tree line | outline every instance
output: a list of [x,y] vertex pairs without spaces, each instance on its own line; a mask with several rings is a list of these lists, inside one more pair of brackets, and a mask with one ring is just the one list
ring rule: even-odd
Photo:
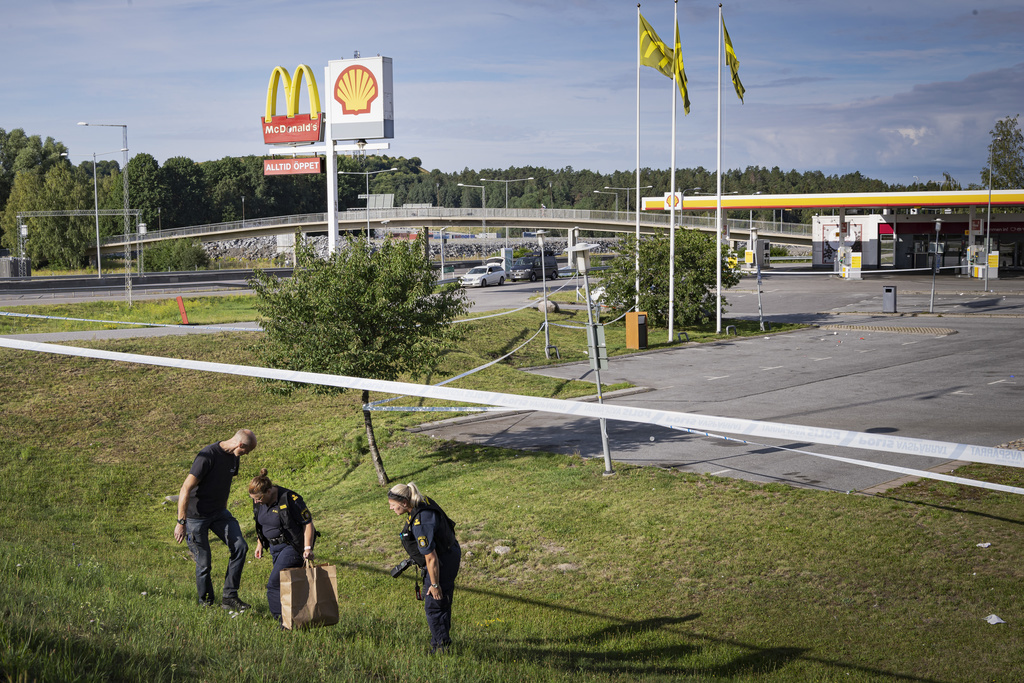
[[[424,204],[453,208],[482,206],[481,190],[463,185],[486,185],[487,208],[503,208],[507,199],[509,208],[561,208],[636,211],[636,193],[605,188],[636,188],[635,173],[631,170],[604,174],[567,166],[558,170],[531,166],[447,172],[425,169],[419,157],[361,156],[339,158],[339,208],[366,206],[359,196],[367,191],[367,177],[371,194],[394,194],[395,205]],[[127,171],[131,208],[140,210],[140,220],[152,230],[265,217],[326,211],[326,183],[322,175],[264,176],[262,156],[229,157],[200,163],[184,156],[168,158],[162,165],[149,153],[132,156]],[[117,160],[96,158],[94,181],[92,156],[70,154],[66,146],[53,138],[0,129],[0,246],[14,251],[17,246],[17,214],[26,211],[93,209],[94,182],[100,209],[123,209],[123,182]],[[723,172],[723,192],[785,194],[960,189],[960,184],[946,173],[943,180],[909,185],[891,184],[854,172],[842,175],[750,166]],[[69,268],[86,266],[95,245],[94,217],[32,218],[27,249],[35,264]],[[996,188],[1024,187],[1024,143],[1015,115],[999,121],[991,132],[992,185]],[[700,167],[676,170],[676,191],[697,187],[711,193],[717,186],[717,172]],[[670,190],[670,170],[643,168],[640,177],[644,196],[658,196]],[[770,210],[754,211],[754,219],[810,223],[814,210],[784,209],[780,214]],[[101,217],[100,235],[107,236],[123,231],[122,217]],[[980,171],[981,182],[967,187],[989,187],[988,165]],[[483,182],[479,179],[518,181],[509,183]],[[362,175],[393,168],[397,171]]]

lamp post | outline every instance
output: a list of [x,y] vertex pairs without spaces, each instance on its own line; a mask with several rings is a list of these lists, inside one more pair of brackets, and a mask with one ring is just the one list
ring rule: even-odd
[[138,251],[138,275],[142,275],[144,272],[144,244],[143,239],[147,232],[147,225],[144,223],[139,223],[138,228],[138,238],[139,242]]
[[98,124],[81,121],[77,125],[84,126],[115,127],[122,127],[123,139],[123,146],[121,150],[124,156],[124,162],[122,171],[123,187],[124,231],[123,235],[125,244],[125,286],[127,306],[132,307],[132,292],[130,254],[130,225],[128,212],[129,208],[129,191],[127,169],[129,158],[128,151],[127,124]]
[[448,228],[447,226],[439,228],[438,232],[441,245],[440,248],[441,272],[441,280],[445,280],[445,246],[444,231]]
[[983,248],[985,263],[984,291],[989,291],[989,261],[990,239],[991,212],[992,192],[993,182],[992,178],[993,174],[994,153],[995,143],[1001,140],[1001,136],[996,136],[993,139],[990,149],[989,180],[988,197],[988,205],[985,236],[985,242]]
[[941,256],[939,249],[939,236],[941,228],[942,219],[940,218],[935,220],[935,240],[933,252],[933,272],[931,294],[929,309],[929,313],[933,313],[935,293],[935,281],[936,275],[941,265]]
[[597,190],[592,191],[598,194],[607,194],[615,196],[615,209],[616,215],[618,212],[618,196],[617,192],[608,192]]
[[[508,184],[515,182],[521,182],[534,180],[533,176],[527,178],[507,180],[499,179],[488,179],[480,178],[481,182],[501,182],[505,184],[505,198],[506,220],[507,221],[508,197]],[[505,240],[505,248],[508,248],[509,233],[508,232],[508,226],[506,221]]]
[[545,347],[545,357],[550,360],[550,349],[553,348],[550,343],[549,327],[548,320],[548,303],[546,291],[546,263],[544,243],[544,236],[548,232],[544,230],[536,230],[539,244],[542,269],[542,290],[543,294],[542,303],[544,315]]
[[245,226],[245,197],[244,194],[241,198],[242,224],[243,229]]
[[[98,206],[98,189],[97,168],[96,161],[97,153],[93,152],[92,157],[94,185],[94,199],[95,219],[96,241],[96,250],[98,278],[102,278],[100,243],[99,211]],[[65,152],[60,155],[66,158],[70,158],[70,154]],[[108,154],[113,152],[98,153],[101,154]]]
[[[627,187],[616,187],[604,186],[604,190],[617,190],[626,192],[626,204],[625,208],[627,215],[625,220],[629,220],[629,192],[635,188]],[[643,186],[636,188],[640,190],[645,189],[651,189],[653,188],[652,184],[647,186]],[[639,208],[637,205],[637,211]],[[637,202],[638,205],[638,199]]]
[[[569,249],[570,263],[574,264],[577,272],[582,273],[584,280],[584,292],[586,300],[588,316],[588,343],[591,366],[594,371],[597,389],[598,402],[603,405],[603,396],[600,377],[600,366],[603,359],[599,350],[604,339],[603,327],[594,323],[589,286],[588,272],[590,265],[590,252],[597,245],[583,243],[575,245]],[[616,474],[612,471],[605,418],[600,418],[600,424],[606,476]]]
[[[484,185],[477,185],[458,183],[457,186],[462,187],[469,187],[481,189],[482,193],[482,229],[486,234],[486,210],[485,187]],[[507,239],[507,228],[506,230],[506,241]]]
[[[670,344],[674,337],[674,290],[675,268],[675,223],[670,224],[670,247],[669,280],[669,303],[668,326],[668,340]],[[685,196],[687,192],[693,193],[703,191],[700,187],[684,189],[680,194],[680,211],[684,208]]]
[[366,211],[366,233],[367,245],[369,248],[370,236],[370,204],[369,181],[369,177],[376,174],[388,172],[397,171],[398,167],[391,167],[393,168],[374,171],[339,171],[338,174],[355,175],[364,175],[366,180],[366,193],[365,195],[367,204]]

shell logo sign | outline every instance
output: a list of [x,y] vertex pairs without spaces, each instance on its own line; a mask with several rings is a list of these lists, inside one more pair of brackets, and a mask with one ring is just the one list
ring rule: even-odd
[[344,115],[357,115],[371,112],[371,105],[378,96],[378,87],[377,80],[369,69],[361,65],[355,65],[347,68],[338,76],[334,88],[334,97],[342,106]]
[[394,138],[394,109],[392,83],[392,58],[378,56],[376,57],[333,60],[328,63],[326,83],[332,88],[331,96],[327,101],[328,108],[327,119],[329,127],[327,134],[334,140],[363,140]]

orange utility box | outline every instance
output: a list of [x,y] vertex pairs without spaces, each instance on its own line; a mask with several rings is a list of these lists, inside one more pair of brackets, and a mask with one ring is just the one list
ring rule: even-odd
[[646,349],[648,345],[647,324],[647,316],[646,312],[628,312],[625,317],[626,329],[626,349]]

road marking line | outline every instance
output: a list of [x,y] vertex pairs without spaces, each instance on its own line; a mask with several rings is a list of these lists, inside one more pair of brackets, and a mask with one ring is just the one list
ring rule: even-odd
[[901,345],[909,345],[919,343],[916,341],[912,341],[908,342],[905,342]]
[[786,366],[771,366],[769,367],[762,367],[761,370],[764,371],[772,370],[782,368]]
[[1016,384],[1016,382],[1012,382],[1008,380],[1003,379],[987,383],[990,385],[1001,383]]
[[974,394],[959,390],[957,391],[951,392],[952,394],[956,394],[968,396],[973,396]]
[[726,376],[708,377],[705,378],[709,381],[713,381],[715,380],[730,377],[727,375]]
[[710,476],[718,476],[731,471],[731,469],[724,469],[719,471],[711,473]]
[[815,358],[811,359],[814,360],[816,362],[828,360],[829,360],[833,357],[826,357],[822,358]]

